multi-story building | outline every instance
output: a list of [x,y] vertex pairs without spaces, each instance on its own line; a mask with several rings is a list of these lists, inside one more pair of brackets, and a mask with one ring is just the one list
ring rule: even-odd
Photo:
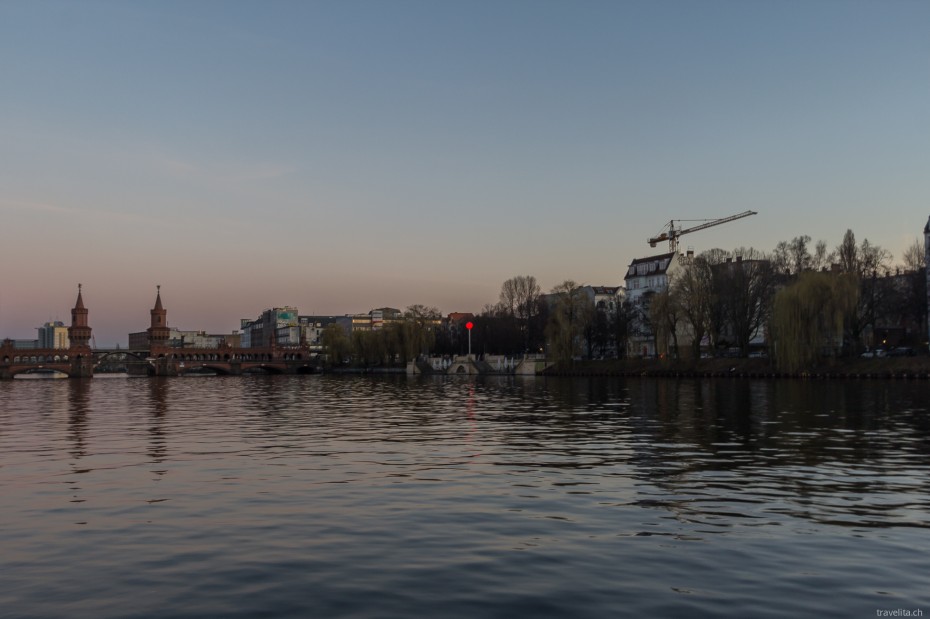
[[260,348],[272,345],[295,346],[300,344],[299,329],[295,330],[290,329],[298,326],[298,311],[296,307],[286,306],[284,307],[267,309],[257,318],[253,320],[245,319],[241,320],[241,337],[240,341],[243,348]]
[[50,321],[38,328],[38,347],[46,349],[66,349],[70,347],[70,341],[68,337],[68,328],[62,321]]
[[652,295],[668,289],[670,278],[682,268],[682,263],[685,257],[675,252],[635,259],[630,263],[625,278],[626,298],[633,306],[635,311],[633,327],[628,342],[628,355],[650,357],[657,355],[655,336],[649,322],[649,303]]
[[[224,346],[239,347],[241,335],[236,331],[229,334],[209,334],[204,331],[185,331],[170,327],[166,341],[166,345],[177,348],[218,348]],[[149,331],[129,333],[129,350],[146,350],[150,347]]]
[[346,315],[352,320],[352,331],[377,331],[394,322],[398,322],[403,320],[403,314],[400,309],[384,307],[371,310],[366,314],[362,314]]
[[619,286],[583,286],[582,289],[591,300],[596,310],[604,313],[608,315],[615,315],[623,301],[624,289]]
[[318,352],[322,350],[322,339],[323,333],[328,326],[335,324],[341,326],[347,333],[351,332],[353,325],[353,318],[349,316],[300,316],[299,319],[301,343],[306,344],[312,350]]

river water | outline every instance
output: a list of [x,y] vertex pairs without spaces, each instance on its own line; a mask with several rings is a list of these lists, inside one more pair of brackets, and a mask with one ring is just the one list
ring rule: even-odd
[[713,380],[253,376],[162,379],[18,380],[0,382],[0,617],[455,617],[751,617],[820,616],[875,617],[879,610],[930,610],[930,384],[923,382],[833,382]]

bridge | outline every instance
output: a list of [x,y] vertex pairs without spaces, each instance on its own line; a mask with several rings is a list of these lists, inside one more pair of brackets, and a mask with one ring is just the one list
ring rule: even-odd
[[85,378],[93,375],[94,357],[91,349],[70,348],[66,349],[21,349],[15,348],[11,340],[4,340],[0,347],[0,379],[9,379],[18,374],[25,373],[59,372],[75,378]]
[[90,378],[97,372],[122,371],[134,376],[179,376],[191,373],[211,373],[227,375],[238,375],[250,373],[298,374],[319,372],[321,366],[319,358],[306,346],[277,346],[273,340],[265,347],[248,348],[224,346],[213,348],[176,347],[169,344],[166,314],[161,302],[159,290],[152,314],[152,325],[148,330],[149,347],[143,350],[99,349],[90,347],[91,329],[88,324],[88,312],[83,303],[80,283],[78,297],[72,312],[72,325],[68,328],[70,345],[66,348],[17,348],[12,340],[3,340],[0,344],[0,379],[11,379],[20,374],[57,372],[72,378]]
[[252,373],[291,374],[315,373],[320,371],[320,360],[305,347],[265,348],[260,349],[224,347],[218,348],[177,348],[161,351],[134,351],[122,349],[17,349],[9,339],[0,344],[0,380],[11,379],[20,374],[47,373],[57,372],[72,378],[90,378],[96,373],[125,372],[132,376],[181,376],[186,374],[213,373],[223,375],[238,375]]

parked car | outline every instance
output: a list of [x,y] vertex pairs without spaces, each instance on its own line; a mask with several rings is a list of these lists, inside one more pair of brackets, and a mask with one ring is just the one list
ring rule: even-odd
[[862,358],[878,358],[885,357],[886,355],[885,351],[881,349],[871,350],[863,352],[860,356]]
[[907,347],[898,347],[888,352],[888,357],[893,357],[914,356],[915,352],[913,348]]

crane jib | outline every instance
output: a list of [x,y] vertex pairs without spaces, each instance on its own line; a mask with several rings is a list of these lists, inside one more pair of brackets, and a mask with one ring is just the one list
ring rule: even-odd
[[747,211],[726,217],[710,220],[704,220],[704,223],[687,228],[675,228],[675,221],[681,222],[686,220],[671,220],[668,225],[668,232],[664,231],[652,238],[648,240],[650,246],[655,247],[657,243],[667,240],[669,241],[669,249],[671,253],[677,250],[677,240],[679,236],[725,223],[753,215],[758,213],[749,209]]

